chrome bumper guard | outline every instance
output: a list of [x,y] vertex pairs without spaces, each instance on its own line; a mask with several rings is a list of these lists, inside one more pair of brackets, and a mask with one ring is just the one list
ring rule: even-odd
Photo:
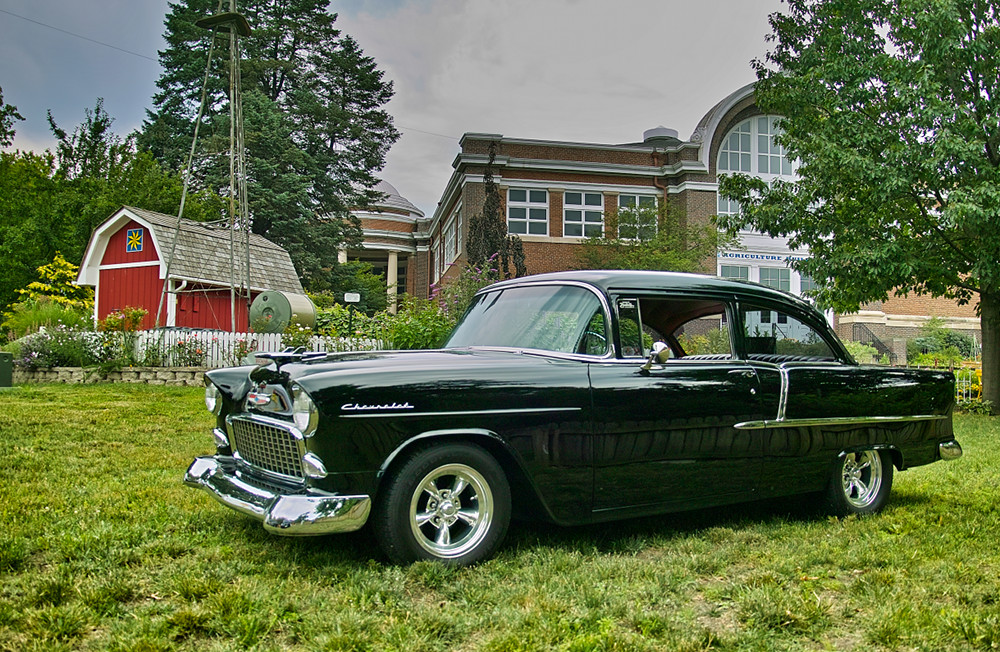
[[345,496],[314,492],[299,494],[281,494],[247,484],[225,469],[216,458],[209,456],[196,458],[185,474],[184,481],[187,485],[205,490],[223,504],[260,520],[266,530],[276,534],[292,536],[304,536],[346,532],[358,530],[366,523],[371,507],[370,497],[366,495]]
[[963,451],[957,440],[949,440],[951,441],[942,442],[938,445],[940,457],[943,460],[954,460],[959,458],[963,455]]

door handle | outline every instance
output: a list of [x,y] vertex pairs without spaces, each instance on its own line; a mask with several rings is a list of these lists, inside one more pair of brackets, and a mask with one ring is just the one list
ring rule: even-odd
[[743,378],[751,379],[756,377],[756,373],[752,370],[746,369],[738,369],[729,371],[729,375],[737,375]]

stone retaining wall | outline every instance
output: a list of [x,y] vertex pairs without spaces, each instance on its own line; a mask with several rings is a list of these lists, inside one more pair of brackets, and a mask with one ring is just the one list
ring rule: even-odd
[[55,368],[29,371],[14,368],[12,383],[79,383],[118,382],[182,386],[202,386],[205,368],[177,367],[130,367],[104,374],[95,369],[86,369],[78,367],[53,367]]

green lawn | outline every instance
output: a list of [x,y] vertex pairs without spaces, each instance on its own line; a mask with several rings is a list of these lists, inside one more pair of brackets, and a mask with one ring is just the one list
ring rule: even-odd
[[364,533],[293,540],[265,534],[260,525],[180,483],[191,457],[211,451],[211,422],[198,389],[118,385],[20,386],[0,395],[0,650],[406,650],[873,650],[994,650],[1000,642],[1000,421],[984,417],[958,416],[956,430],[966,457],[897,474],[891,505],[880,516],[839,520],[822,517],[801,499],[573,529],[516,523],[498,557],[475,568],[455,570],[428,563],[399,568],[382,562]]

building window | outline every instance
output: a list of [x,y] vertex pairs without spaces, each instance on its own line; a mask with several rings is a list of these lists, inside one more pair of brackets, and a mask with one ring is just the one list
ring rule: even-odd
[[564,236],[569,237],[601,237],[603,233],[603,197],[601,193],[567,192],[564,195]]
[[721,265],[720,270],[720,276],[724,278],[743,280],[749,280],[749,267],[745,266]]
[[758,163],[756,172],[762,175],[792,176],[792,167],[784,148],[776,142],[776,138],[781,132],[777,125],[778,118],[774,116],[761,116],[756,118],[757,126],[758,155],[757,159]]
[[724,140],[720,149],[717,165],[718,173],[734,172],[747,173],[763,178],[782,177],[794,178],[792,163],[783,147],[776,142],[776,137],[780,135],[781,131],[777,124],[781,118],[777,116],[767,115],[746,120],[732,129]]
[[513,234],[548,235],[548,200],[547,191],[541,190],[515,189],[508,189],[507,206],[508,232]]
[[730,200],[719,193],[718,198],[717,214],[722,215],[738,215],[740,212],[740,206],[738,201]]
[[809,276],[802,274],[800,278],[800,294],[807,295],[818,288],[818,284]]
[[719,153],[718,172],[752,172],[752,149],[751,120],[747,120],[731,130],[724,141]]
[[448,264],[453,262],[457,255],[457,235],[456,230],[457,219],[452,219],[445,227],[443,235],[444,243],[444,264]]
[[[776,138],[781,132],[777,124],[781,117],[770,115],[757,117],[744,121],[732,129],[724,140],[718,156],[717,169],[718,173],[747,173],[766,180],[783,177],[793,181],[794,177],[792,163],[783,147],[777,144]],[[719,195],[717,211],[719,215],[737,215],[740,211],[739,203]]]
[[655,237],[657,228],[656,197],[645,195],[619,195],[618,204],[619,209],[618,216],[618,237],[622,239],[641,240],[649,240]]
[[760,283],[769,287],[788,292],[790,289],[790,270],[785,268],[760,267]]

